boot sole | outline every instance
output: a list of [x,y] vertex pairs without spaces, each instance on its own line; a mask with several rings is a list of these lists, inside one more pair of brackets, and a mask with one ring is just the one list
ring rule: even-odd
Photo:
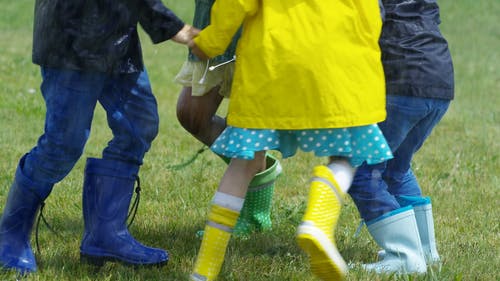
[[337,249],[321,230],[313,226],[309,226],[299,225],[296,239],[299,246],[308,254],[312,272],[321,279],[331,281],[343,280],[348,270],[347,266]]
[[111,262],[123,264],[123,265],[136,268],[143,267],[162,267],[167,265],[168,264],[168,260],[163,261],[158,263],[143,264],[139,264],[126,261],[115,257],[101,256],[93,256],[80,253],[80,262],[86,264],[87,264],[98,267],[102,267],[107,262]]

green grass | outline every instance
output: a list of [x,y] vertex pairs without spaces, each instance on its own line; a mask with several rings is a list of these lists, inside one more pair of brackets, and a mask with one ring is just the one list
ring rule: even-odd
[[[500,87],[500,32],[498,25],[499,1],[441,0],[442,30],[449,42],[454,61],[456,80],[456,97],[447,114],[415,158],[414,167],[424,193],[433,197],[438,246],[444,265],[422,276],[386,276],[370,274],[356,268],[350,271],[347,280],[500,280],[500,219],[500,161],[499,157],[500,119],[499,91]],[[46,205],[45,216],[60,236],[55,235],[42,225],[39,234],[41,251],[38,255],[39,272],[30,276],[25,280],[185,280],[192,267],[200,242],[194,234],[203,227],[208,203],[224,170],[224,163],[209,152],[203,153],[190,165],[182,169],[168,168],[190,158],[201,145],[180,128],[175,116],[175,104],[180,87],[172,82],[186,55],[186,48],[171,42],[154,46],[142,33],[145,60],[159,104],[161,123],[160,133],[146,157],[141,173],[143,192],[139,212],[131,229],[134,236],[145,244],[168,249],[172,256],[168,266],[160,269],[134,269],[116,264],[109,264],[99,270],[79,263],[79,245],[83,227],[81,215],[81,193],[83,166],[86,157],[97,157],[111,136],[102,108],[97,109],[91,136],[81,159],[69,176],[56,186]],[[39,68],[31,63],[31,37],[33,0],[3,1],[0,13],[0,118],[1,125],[0,144],[0,202],[4,202],[19,158],[33,146],[42,131],[45,108],[39,90],[40,79]],[[273,209],[274,230],[270,233],[256,234],[246,240],[232,239],[219,280],[316,280],[310,273],[306,257],[295,244],[294,233],[304,210],[308,179],[313,166],[324,161],[300,152],[295,158],[283,161],[284,175],[278,179]],[[359,237],[353,237],[360,219],[353,204],[349,201],[343,210],[337,232],[338,247],[347,261],[358,263],[373,261],[378,249],[364,228]],[[190,22],[194,1],[164,1],[185,20]],[[0,280],[15,280],[14,273],[0,273]]]

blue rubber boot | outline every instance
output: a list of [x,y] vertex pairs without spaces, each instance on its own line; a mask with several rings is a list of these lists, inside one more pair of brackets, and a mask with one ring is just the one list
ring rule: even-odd
[[101,267],[106,261],[112,261],[134,266],[159,266],[166,265],[169,259],[168,253],[164,250],[145,246],[134,239],[129,232],[126,223],[130,203],[134,190],[134,186],[139,167],[119,161],[89,158],[86,164],[83,191],[83,213],[85,229],[80,248],[81,261]]
[[37,270],[36,262],[30,242],[30,238],[36,215],[41,205],[48,194],[38,194],[35,192],[44,190],[50,194],[51,187],[39,187],[23,174],[21,169],[24,158],[22,158],[17,169],[14,181],[10,189],[0,222],[0,266],[4,269],[10,269],[15,270],[24,275]]

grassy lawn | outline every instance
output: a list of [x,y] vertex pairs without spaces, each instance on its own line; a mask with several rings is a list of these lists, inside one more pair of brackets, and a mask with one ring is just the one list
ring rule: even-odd
[[[500,156],[500,30],[498,26],[500,1],[441,0],[442,31],[449,42],[455,65],[456,97],[447,114],[412,163],[425,195],[432,195],[438,248],[444,263],[441,268],[433,268],[427,275],[389,276],[369,274],[355,267],[350,271],[347,280],[500,280]],[[168,266],[160,269],[134,269],[117,264],[108,264],[99,270],[79,263],[79,248],[83,227],[81,211],[81,190],[85,157],[98,157],[111,136],[102,108],[97,109],[91,135],[83,156],[68,177],[58,184],[46,202],[44,215],[59,235],[54,235],[45,225],[40,225],[39,236],[41,252],[37,254],[39,271],[24,280],[187,280],[201,241],[194,234],[204,226],[208,204],[226,165],[209,151],[203,153],[191,164],[183,168],[174,167],[195,154],[201,145],[181,128],[175,117],[175,104],[180,87],[172,82],[186,55],[186,48],[171,42],[155,45],[142,33],[145,62],[159,103],[161,122],[160,133],[146,157],[140,174],[143,190],[139,211],[130,231],[139,240],[145,244],[168,249],[172,257]],[[39,68],[31,63],[31,53],[33,0],[3,1],[0,13],[0,148],[2,159],[0,163],[0,203],[3,207],[19,158],[33,147],[42,132],[45,109],[39,90],[40,79]],[[254,235],[248,239],[232,239],[219,280],[313,280],[306,257],[295,243],[294,235],[305,208],[307,185],[313,166],[324,161],[300,152],[296,157],[282,161],[284,172],[277,182],[273,208],[273,231]],[[353,236],[359,223],[359,214],[349,200],[343,210],[336,235],[338,246],[345,259],[355,264],[374,261],[378,248],[364,228],[358,237]],[[163,1],[189,23],[195,1],[183,0]],[[0,280],[15,280],[15,273],[0,273]]]

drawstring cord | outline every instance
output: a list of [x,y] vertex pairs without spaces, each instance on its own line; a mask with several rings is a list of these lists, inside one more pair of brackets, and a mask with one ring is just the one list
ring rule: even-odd
[[203,84],[205,82],[207,73],[208,73],[210,60],[209,58],[206,62],[206,66],[203,74],[200,80],[199,81],[200,84]]
[[140,191],[141,193],[140,179],[138,175],[135,175],[137,185],[135,189],[136,196],[134,201],[127,216],[127,220],[131,219],[127,225],[127,228],[131,226],[133,222],[137,213],[140,200]]
[[206,62],[206,66],[203,74],[201,78],[198,82],[198,83],[202,84],[205,82],[208,71],[212,71],[219,67],[233,62],[236,60],[236,56],[234,55],[232,59],[228,60],[213,66],[209,66],[210,62],[210,60],[209,58]]
[[210,71],[212,71],[219,67],[230,63],[235,61],[236,60],[236,56],[233,56],[233,58],[229,60],[213,66],[211,66],[207,69]]
[[47,228],[54,234],[59,237],[61,237],[60,234],[55,231],[46,220],[43,214],[43,210],[46,202],[42,201],[41,204],[39,213],[35,229],[35,237],[37,253],[41,256],[41,252],[39,244],[39,229],[40,221],[43,221]]

